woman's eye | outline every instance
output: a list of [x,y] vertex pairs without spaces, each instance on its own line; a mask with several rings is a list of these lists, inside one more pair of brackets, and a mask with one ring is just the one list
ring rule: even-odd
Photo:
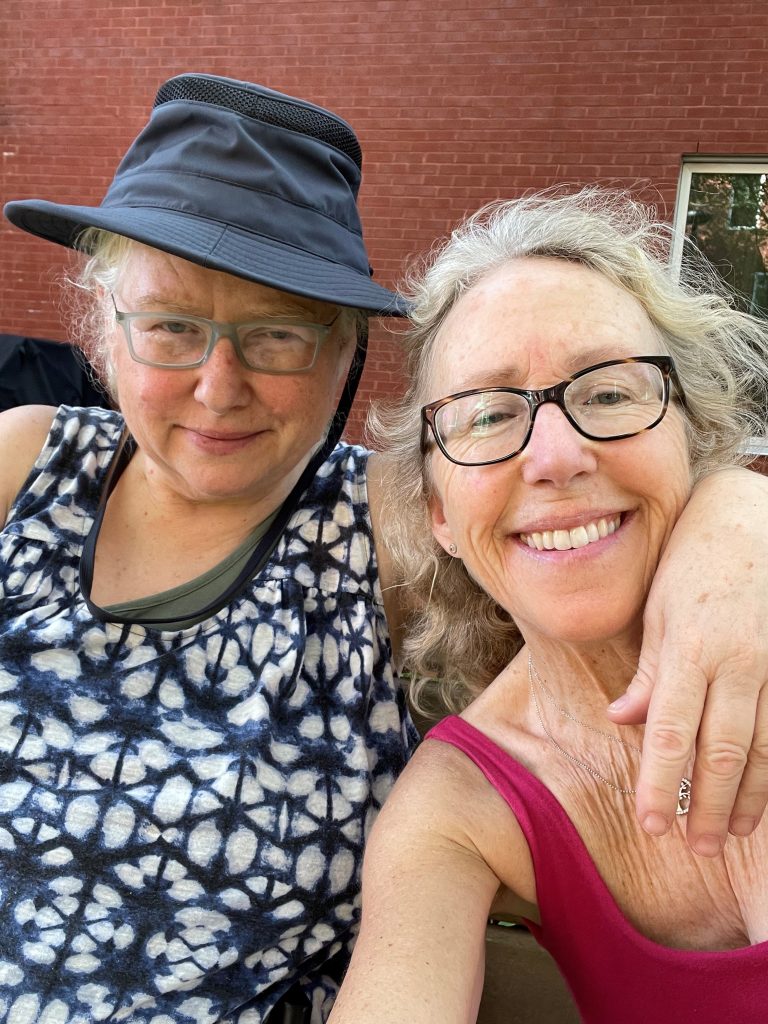
[[195,326],[187,322],[181,321],[165,321],[158,324],[155,329],[168,334],[179,335],[186,333],[195,334],[196,330]]
[[297,342],[301,343],[305,340],[299,333],[287,326],[277,326],[268,328],[260,328],[247,333],[244,339],[244,343],[248,345],[253,345],[274,342],[288,343]]
[[474,417],[472,424],[473,429],[483,429],[497,424],[508,418],[508,415],[502,412],[487,410]]
[[592,406],[612,406],[621,404],[632,400],[630,396],[623,392],[616,389],[595,392],[587,397],[585,404]]
[[472,418],[470,426],[473,433],[486,433],[496,429],[512,427],[520,420],[524,413],[516,409],[509,409],[502,407],[489,407],[478,411]]

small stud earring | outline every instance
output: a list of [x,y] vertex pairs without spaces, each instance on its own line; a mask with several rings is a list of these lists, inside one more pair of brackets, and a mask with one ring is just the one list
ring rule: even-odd
[[449,552],[451,556],[455,556],[457,553],[457,547],[455,544],[451,543],[448,548]]

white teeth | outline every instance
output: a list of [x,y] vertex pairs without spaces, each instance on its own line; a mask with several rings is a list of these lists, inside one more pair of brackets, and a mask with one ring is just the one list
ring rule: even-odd
[[571,546],[576,548],[585,546],[589,544],[589,539],[587,531],[584,527],[579,527],[570,531]]
[[586,546],[615,532],[621,522],[621,516],[618,514],[608,518],[601,518],[584,525],[568,530],[560,529],[520,534],[520,539],[531,548],[538,550],[570,550]]

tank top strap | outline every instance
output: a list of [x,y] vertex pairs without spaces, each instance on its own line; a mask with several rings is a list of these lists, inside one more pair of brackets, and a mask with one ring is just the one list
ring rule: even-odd
[[519,762],[466,720],[453,716],[440,722],[426,737],[453,745],[474,762],[511,808],[527,840],[533,861],[541,925],[526,922],[537,939],[553,956],[570,987],[584,1024],[643,1024],[651,1018],[656,1024],[676,1024],[694,1020],[699,1024],[718,1024],[725,1019],[745,1024],[763,1024],[768,996],[768,942],[731,950],[703,951],[663,946],[644,936],[624,917],[602,879],[580,835],[556,797]]
[[[556,920],[556,932],[570,924],[583,926],[584,920],[594,920],[596,912],[614,914],[617,909],[581,837],[560,802],[529,770],[477,728],[459,716],[449,716],[432,728],[425,738],[438,740],[456,747],[476,765],[513,811],[527,842],[533,861],[542,933]],[[538,934],[539,930],[533,922],[530,929]]]

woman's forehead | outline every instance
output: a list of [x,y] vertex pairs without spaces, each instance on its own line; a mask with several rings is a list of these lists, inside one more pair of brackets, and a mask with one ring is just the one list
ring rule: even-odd
[[433,371],[448,387],[473,387],[468,378],[499,368],[520,368],[514,376],[526,376],[537,364],[553,363],[552,374],[566,376],[584,360],[591,361],[660,352],[660,342],[656,331],[638,299],[593,269],[559,258],[529,257],[513,260],[489,273],[460,297],[444,321],[435,339]]
[[542,318],[582,317],[597,307],[602,315],[609,315],[617,308],[623,314],[630,308],[637,314],[645,315],[641,305],[629,292],[596,270],[579,263],[555,257],[525,257],[508,261],[485,275],[459,298],[446,319],[446,324],[456,317],[480,316],[485,317],[509,317],[524,313]]
[[123,263],[118,288],[142,308],[189,307],[189,312],[193,312],[192,306],[200,307],[202,316],[205,308],[217,303],[225,303],[240,306],[258,316],[292,316],[323,323],[335,316],[338,308],[332,304],[286,292],[215,269],[205,267],[163,251],[132,241]]

